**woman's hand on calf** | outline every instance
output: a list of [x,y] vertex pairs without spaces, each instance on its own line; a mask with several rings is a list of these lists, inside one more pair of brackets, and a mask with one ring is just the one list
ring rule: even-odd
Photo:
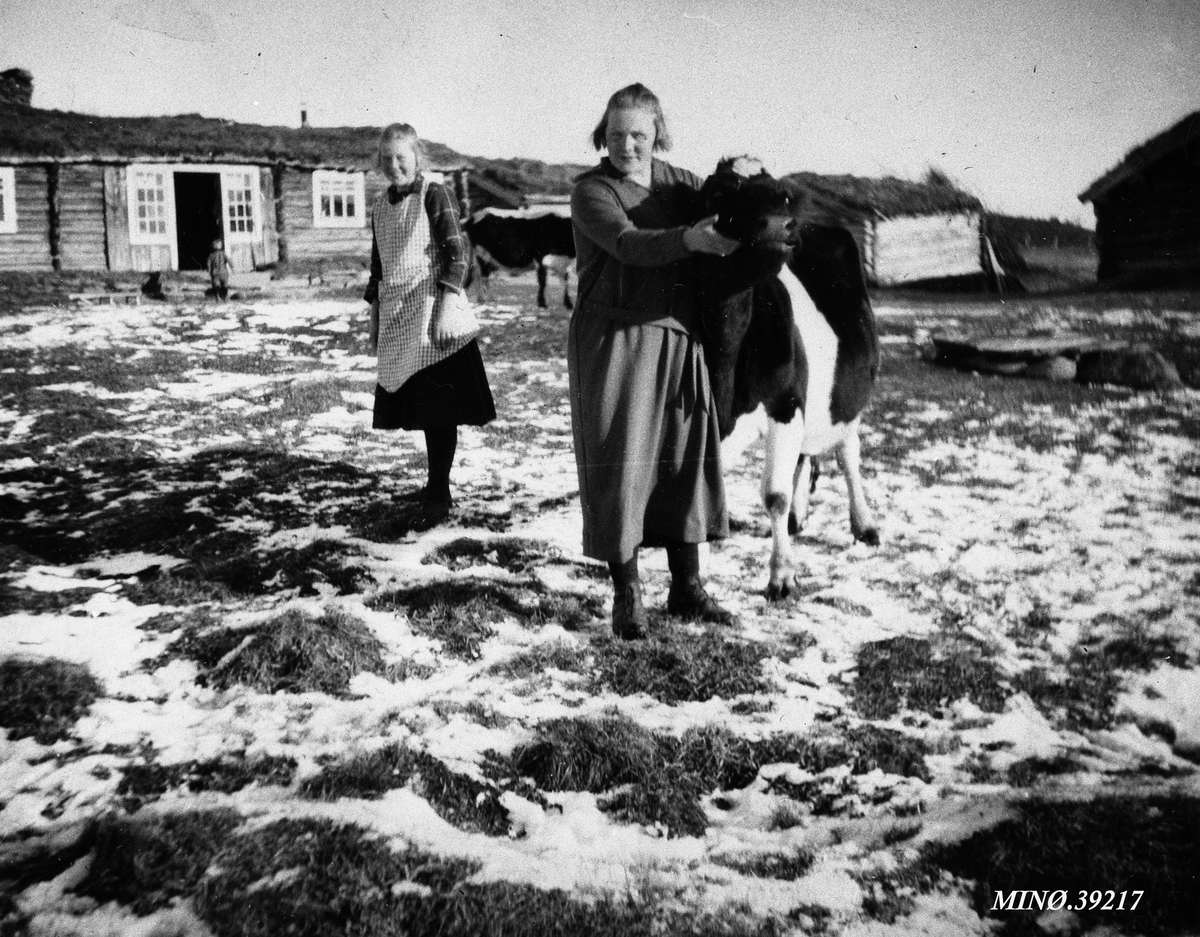
[[724,256],[733,252],[739,245],[738,241],[728,238],[716,231],[714,226],[719,216],[714,215],[698,222],[685,230],[683,238],[685,247],[692,252]]

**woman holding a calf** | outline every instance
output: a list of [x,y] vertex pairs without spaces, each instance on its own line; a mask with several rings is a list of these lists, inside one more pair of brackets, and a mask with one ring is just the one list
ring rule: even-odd
[[727,536],[728,525],[719,452],[720,437],[694,311],[693,254],[729,254],[738,244],[713,231],[713,218],[701,219],[700,178],[654,157],[654,152],[668,150],[670,140],[657,96],[636,83],[613,94],[593,135],[593,145],[609,154],[576,182],[571,201],[578,268],[578,302],[570,323],[568,353],[572,418],[584,527],[584,553],[608,562],[614,585],[613,632],[626,640],[644,637],[647,625],[638,567],[640,546],[665,546],[672,577],[666,610],[671,614],[727,624],[736,620],[705,591],[699,568],[699,543]]

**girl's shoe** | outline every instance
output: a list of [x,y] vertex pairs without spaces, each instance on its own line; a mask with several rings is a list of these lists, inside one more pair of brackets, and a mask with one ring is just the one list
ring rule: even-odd
[[422,500],[408,519],[409,530],[420,531],[427,530],[442,523],[449,517],[453,503],[452,499],[448,497],[443,500]]
[[427,496],[427,487],[423,486],[421,488],[398,495],[394,496],[393,501],[399,504],[409,504],[424,501]]

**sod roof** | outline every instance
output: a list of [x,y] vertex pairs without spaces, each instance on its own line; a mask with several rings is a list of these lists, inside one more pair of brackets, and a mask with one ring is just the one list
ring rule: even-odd
[[[291,127],[254,125],[193,114],[162,117],[108,117],[34,108],[0,101],[0,159],[29,160],[44,159],[68,161],[122,161],[140,159],[162,159],[183,162],[226,162],[283,163],[296,166],[367,169],[372,163],[380,132],[378,127]],[[474,161],[442,144],[426,142],[427,153],[433,166],[445,168],[473,165]]]
[[946,183],[913,182],[892,177],[873,178],[848,175],[822,175],[810,172],[795,172],[784,177],[814,195],[819,201],[828,202],[847,210],[871,216],[880,215],[887,217],[982,211],[980,199]]
[[1161,160],[1181,150],[1190,158],[1200,157],[1200,109],[1189,114],[1168,129],[1128,152],[1120,163],[1091,184],[1085,191],[1078,196],[1081,202],[1093,202],[1120,184],[1140,174]]
[[[294,167],[368,169],[372,165],[379,132],[377,127],[290,127],[249,124],[194,114],[148,117],[110,117],[36,108],[0,100],[0,161],[124,162],[134,160],[167,160],[184,163],[283,163]],[[947,184],[799,172],[787,176],[820,198],[853,213],[890,216],[982,210],[978,199]],[[503,187],[527,193],[566,194],[583,166],[553,165],[527,159],[489,159],[466,156],[440,143],[424,141],[430,163],[438,168],[470,167]]]

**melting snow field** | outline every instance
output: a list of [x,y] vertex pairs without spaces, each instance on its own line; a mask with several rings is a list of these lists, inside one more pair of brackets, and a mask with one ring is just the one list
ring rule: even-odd
[[[937,311],[877,307],[887,353],[878,398],[864,418],[864,472],[884,543],[872,549],[851,539],[844,484],[830,460],[795,548],[799,597],[776,606],[763,598],[769,542],[757,492],[758,451],[726,469],[734,534],[703,554],[710,590],[743,620],[734,638],[765,650],[754,681],[733,695],[670,699],[625,685],[612,675],[604,569],[579,555],[580,523],[562,342],[566,312],[537,310],[513,287],[512,302],[483,305],[484,353],[500,416],[488,428],[463,427],[453,479],[457,509],[449,524],[418,534],[398,523],[393,498],[424,481],[421,438],[370,429],[374,373],[361,301],[295,299],[223,305],[24,309],[0,318],[0,510],[8,543],[0,657],[84,663],[103,690],[64,739],[0,738],[0,840],[39,843],[103,814],[229,807],[259,826],[281,817],[335,818],[440,856],[473,860],[472,883],[522,883],[575,896],[669,894],[674,906],[716,913],[726,907],[798,932],[818,921],[828,934],[991,933],[968,881],[951,875],[906,896],[896,876],[928,844],[954,844],[1004,821],[1026,797],[1075,800],[1127,793],[1200,796],[1200,469],[1197,391],[1162,396],[1109,388],[1059,405],[1012,379],[954,375],[958,390],[924,398],[916,340]],[[918,767],[900,771],[894,758],[815,765],[767,761],[741,786],[700,791],[701,833],[614,813],[610,791],[497,788],[508,830],[484,832],[451,821],[416,781],[371,797],[301,798],[300,787],[334,760],[401,744],[484,786],[489,758],[515,756],[557,721],[620,718],[675,739],[716,726],[753,743],[785,732],[837,740],[867,731],[914,746]],[[171,651],[199,606],[214,627],[244,630],[290,610],[315,619],[336,611],[361,622],[382,643],[389,673],[357,672],[344,694],[218,688],[197,661]],[[76,896],[89,854],[14,891],[13,906],[35,934],[207,933],[185,901],[138,920],[128,906]],[[476,653],[456,653],[385,593],[442,584],[502,587],[591,611],[582,616],[500,614],[478,638]],[[200,763],[227,758],[292,760],[286,782],[194,791],[181,782],[131,805],[129,766]],[[145,584],[182,574],[228,587],[177,605]],[[754,857],[807,853],[813,861],[792,877],[747,871]],[[662,551],[645,551],[648,603],[664,605],[668,576]],[[283,559],[248,571],[239,557],[318,557],[299,573]],[[657,629],[701,640],[705,629],[656,616]],[[899,914],[878,914],[880,890],[906,898]],[[269,476],[261,453],[288,469]],[[522,658],[544,661],[534,668],[505,667]],[[511,561],[513,543],[533,559]]]

